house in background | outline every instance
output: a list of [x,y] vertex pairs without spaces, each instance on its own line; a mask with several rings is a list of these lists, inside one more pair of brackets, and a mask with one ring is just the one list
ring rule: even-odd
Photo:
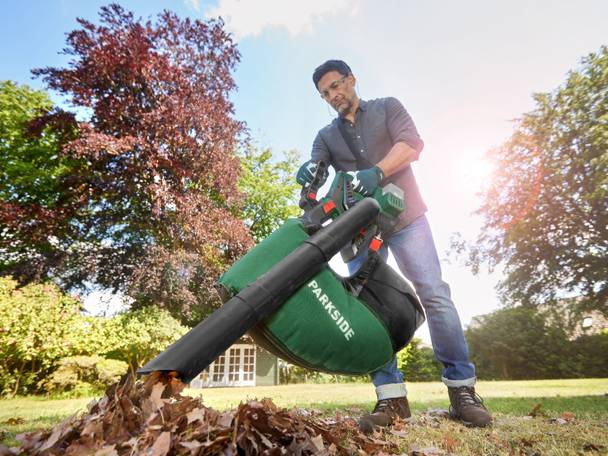
[[254,344],[250,338],[244,337],[231,346],[225,353],[221,355],[190,383],[190,388],[221,387],[260,386],[279,385],[279,371],[278,358],[274,355]]
[[577,320],[572,333],[571,338],[574,339],[584,335],[594,335],[599,334],[608,330],[608,319],[600,311],[590,311],[580,319]]

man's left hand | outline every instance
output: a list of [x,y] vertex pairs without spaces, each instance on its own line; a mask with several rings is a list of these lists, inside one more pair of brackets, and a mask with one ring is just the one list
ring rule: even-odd
[[359,171],[355,174],[353,182],[354,186],[354,191],[363,195],[368,196],[372,195],[375,190],[384,177],[384,174],[378,166],[371,168]]

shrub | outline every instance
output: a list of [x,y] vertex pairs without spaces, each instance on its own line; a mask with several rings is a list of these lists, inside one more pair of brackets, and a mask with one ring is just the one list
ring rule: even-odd
[[397,354],[397,363],[398,367],[404,374],[406,381],[435,381],[441,379],[442,370],[442,364],[437,360],[431,347],[419,347],[422,342],[419,338],[414,338],[408,345]]
[[90,354],[97,349],[94,334],[97,327],[95,320],[81,316],[81,305],[79,301],[62,293],[55,284],[31,284],[18,289],[17,282],[7,277],[0,277],[0,354],[0,395],[9,395],[36,392],[39,384],[52,371],[59,359],[78,354]]
[[119,380],[128,370],[128,364],[122,361],[116,360],[111,360],[98,356],[74,356],[61,359],[58,364],[58,368],[43,382],[44,388],[49,394],[68,393],[72,396],[90,395],[101,391],[111,384]]

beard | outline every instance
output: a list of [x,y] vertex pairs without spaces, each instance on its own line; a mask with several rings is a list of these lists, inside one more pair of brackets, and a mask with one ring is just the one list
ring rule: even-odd
[[344,99],[340,101],[337,105],[338,106],[334,106],[335,111],[341,116],[345,116],[351,113],[353,108],[353,103],[351,100],[344,98]]

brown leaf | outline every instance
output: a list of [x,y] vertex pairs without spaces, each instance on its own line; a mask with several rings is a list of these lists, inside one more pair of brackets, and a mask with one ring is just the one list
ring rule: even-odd
[[110,445],[112,446],[105,447],[96,451],[93,456],[118,456],[118,453],[115,448],[115,445]]
[[412,448],[408,454],[408,456],[439,456],[445,453],[442,450],[435,447],[428,447],[424,448],[412,447]]
[[40,453],[51,448],[57,443],[64,430],[64,426],[60,425],[57,425],[53,430],[50,436],[43,444],[39,449]]
[[169,451],[171,447],[171,432],[162,432],[155,442],[151,449],[151,456],[165,456]]
[[84,436],[98,437],[103,435],[103,422],[95,420],[90,420],[92,421],[87,422],[81,432],[79,433]]
[[318,434],[318,435],[312,438],[311,440],[314,445],[318,451],[322,451],[326,449],[325,448],[323,441],[323,438],[321,434]]
[[567,411],[564,411],[560,417],[560,418],[564,419],[564,420],[569,422],[574,420],[575,418],[575,414],[571,412]]
[[191,440],[193,441],[185,441],[179,442],[179,446],[180,445],[192,451],[197,449],[204,445],[200,442],[196,440]]
[[2,424],[9,425],[18,425],[25,424],[26,420],[24,418],[20,417],[11,417],[4,421]]
[[444,435],[443,442],[443,446],[448,453],[455,453],[457,445],[457,443],[452,433],[448,432],[448,433]]
[[0,456],[15,456],[19,453],[16,452],[13,452],[13,450],[9,448],[4,445],[0,444]]
[[163,407],[164,403],[163,399],[161,399],[162,394],[165,389],[166,385],[163,384],[159,382],[153,385],[152,390],[150,394],[150,399],[155,407],[159,409]]
[[224,427],[231,427],[232,422],[234,418],[234,413],[232,412],[225,412],[220,415],[218,421],[218,425]]
[[535,417],[546,417],[546,415],[542,410],[541,412],[542,404],[543,403],[537,403],[533,408],[528,415],[528,416]]
[[606,447],[602,445],[590,443],[588,443],[583,446],[583,450],[586,451],[594,451],[598,452],[602,451],[606,449]]

